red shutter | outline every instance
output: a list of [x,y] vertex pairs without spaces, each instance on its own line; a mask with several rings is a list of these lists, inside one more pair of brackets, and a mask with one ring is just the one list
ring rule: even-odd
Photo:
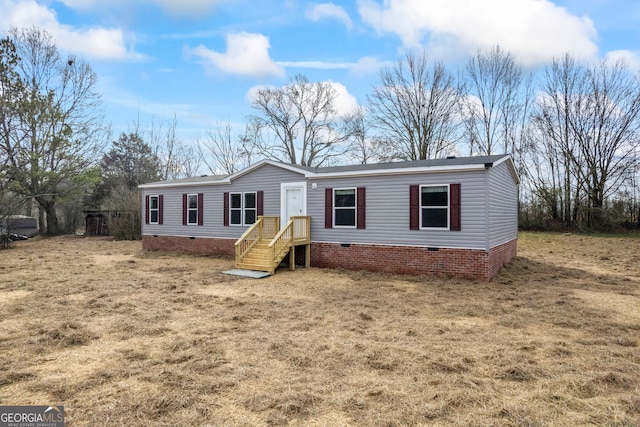
[[420,189],[419,185],[410,185],[410,204],[409,208],[410,212],[410,230],[420,230]]
[[223,225],[225,226],[229,226],[229,192],[224,192],[224,196],[223,207],[224,211],[223,215],[224,221]]
[[203,193],[198,193],[198,208],[197,206],[198,225],[201,226],[203,225]]
[[150,222],[150,197],[151,196],[147,195],[145,197],[145,224],[149,224]]
[[187,194],[183,194],[183,210],[182,221],[183,225],[187,225],[187,214],[188,198]]
[[257,191],[256,200],[257,216],[264,216],[263,207],[264,192],[262,191]]
[[326,188],[325,191],[325,228],[332,228],[333,224],[333,188]]
[[450,231],[461,231],[461,184],[450,184]]
[[161,226],[163,223],[163,195],[159,195],[158,198],[158,222]]
[[366,229],[366,187],[357,187],[357,216],[356,220],[358,229]]

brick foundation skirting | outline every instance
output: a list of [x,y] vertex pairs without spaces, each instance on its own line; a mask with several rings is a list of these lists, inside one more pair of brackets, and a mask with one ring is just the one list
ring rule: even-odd
[[517,239],[495,247],[490,250],[489,259],[489,274],[487,280],[488,280],[499,272],[500,268],[517,256]]
[[[339,268],[412,275],[448,276],[465,279],[489,281],[503,265],[515,257],[517,252],[517,239],[495,247],[488,252],[483,250],[380,245],[323,243],[311,243],[311,263],[312,267],[331,268]],[[167,251],[204,255],[212,255],[235,256],[234,239],[194,238],[186,237],[145,235],[142,239],[143,249]],[[296,250],[296,264],[304,264],[304,246],[298,246]]]
[[203,255],[218,255],[235,257],[235,239],[221,239],[197,237],[193,238],[188,237],[168,236],[160,236],[144,235],[142,238],[142,246],[144,250],[176,252]]
[[488,252],[483,250],[397,246],[369,245],[352,244],[348,245],[329,243],[312,243],[311,248],[311,265],[315,267],[334,268],[413,275],[448,276],[465,279],[488,281],[497,273],[502,266],[516,256],[517,239],[493,248]]

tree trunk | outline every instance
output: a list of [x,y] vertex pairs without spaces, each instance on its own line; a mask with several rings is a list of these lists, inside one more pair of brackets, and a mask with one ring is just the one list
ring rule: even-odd
[[603,210],[604,206],[604,191],[600,188],[597,187],[593,189],[591,197],[591,214],[592,222],[591,226],[596,227],[602,227],[604,224]]
[[46,216],[46,229],[45,234],[49,236],[62,234],[60,229],[55,206],[55,201],[51,200],[38,200],[40,206],[44,209]]

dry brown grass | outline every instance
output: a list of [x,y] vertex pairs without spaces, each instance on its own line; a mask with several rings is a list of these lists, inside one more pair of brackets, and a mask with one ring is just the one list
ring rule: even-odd
[[69,426],[249,426],[262,425],[347,426],[470,426],[640,426],[640,237],[625,238],[523,233],[519,242],[519,256],[489,283],[313,269],[279,270],[276,275],[259,281],[220,274],[232,266],[231,260],[142,252],[139,242],[119,242],[98,238],[59,238],[15,243],[14,248],[0,253],[0,404],[64,404]]

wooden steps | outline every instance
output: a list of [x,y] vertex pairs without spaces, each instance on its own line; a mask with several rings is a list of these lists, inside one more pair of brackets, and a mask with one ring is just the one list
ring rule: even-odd
[[[235,267],[239,269],[268,272],[273,274],[284,258],[290,253],[294,253],[294,247],[303,244],[307,246],[305,265],[310,266],[310,217],[291,217],[286,226],[279,230],[279,217],[273,217],[259,216],[257,222],[245,232],[235,244],[236,254]],[[294,256],[292,255],[290,261],[290,270],[295,269]]]
[[270,241],[261,240],[256,243],[241,259],[236,262],[235,266],[242,269],[258,271],[264,271],[273,273],[277,267],[288,253],[290,250],[290,246],[282,250],[280,254],[276,254],[272,259],[271,250],[269,247]]
[[269,241],[262,240],[255,244],[248,253],[244,255],[241,259],[236,261],[236,268],[259,271],[271,271],[273,267],[273,260],[271,259],[269,247]]

